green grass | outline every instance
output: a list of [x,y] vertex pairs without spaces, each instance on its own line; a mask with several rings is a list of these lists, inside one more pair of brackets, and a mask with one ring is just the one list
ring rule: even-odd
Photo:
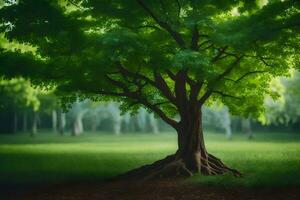
[[[176,134],[160,134],[162,135],[138,134],[123,135],[118,137],[105,134],[93,134],[89,133],[79,137],[63,136],[59,136],[52,134],[41,134],[31,139],[27,134],[9,135],[0,135],[0,184],[14,184],[49,183],[65,181],[94,181],[103,180],[131,169],[154,161],[174,152],[176,149]],[[223,135],[219,134],[207,134],[206,139],[207,147],[209,151],[220,158],[230,166],[238,169],[245,174],[245,178],[235,178],[229,175],[212,177],[197,175],[188,180],[194,182],[207,185],[244,186],[250,187],[259,186],[263,186],[267,187],[272,186],[300,186],[300,134],[265,134],[261,133],[256,135],[255,140],[249,141],[242,135],[235,135],[232,141],[227,141]]]

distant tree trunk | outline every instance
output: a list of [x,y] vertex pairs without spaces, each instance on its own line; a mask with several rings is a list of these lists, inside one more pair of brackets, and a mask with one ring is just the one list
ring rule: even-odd
[[232,131],[230,127],[225,127],[226,135],[227,139],[230,139],[228,140],[232,139]]
[[94,134],[97,130],[98,124],[94,118],[92,121],[91,128],[91,130]]
[[95,114],[92,119],[91,122],[91,130],[93,133],[97,132],[97,129],[100,123],[101,119],[98,115],[99,114]]
[[125,113],[127,114],[123,115],[124,129],[127,133],[128,132],[130,131],[130,124],[131,118],[129,113]]
[[27,119],[28,121],[27,116],[27,111],[24,111],[23,116],[23,132],[27,132]]
[[57,131],[57,112],[54,108],[54,110],[52,110],[52,129],[55,134]]
[[36,134],[37,132],[37,128],[39,117],[37,112],[34,112],[33,115],[32,127],[31,136],[37,135]]
[[120,135],[121,133],[121,125],[122,119],[120,115],[116,115],[113,120],[113,130],[115,135]]
[[137,117],[137,125],[138,131],[143,132],[147,131],[146,130],[147,120],[147,116],[148,114],[146,110],[142,108],[140,109],[139,110]]
[[242,119],[242,127],[243,133],[244,131],[247,135],[248,139],[252,139],[253,137],[253,133],[251,127],[251,121],[249,116],[248,118],[244,119]]
[[18,116],[16,110],[14,113],[14,117],[13,115],[14,119],[13,127],[13,131],[15,134],[18,130]]
[[63,113],[63,112],[60,108],[59,113],[59,122],[58,124],[59,128],[59,132],[62,136],[63,135],[65,131],[66,121],[65,113]]
[[223,123],[226,134],[227,139],[230,139],[228,140],[232,139],[232,134],[231,123],[231,119],[230,114],[228,110],[228,108],[225,108],[224,112],[224,116],[222,117],[225,117],[221,120],[223,120]]
[[150,113],[149,117],[149,121],[151,129],[151,131],[155,134],[159,133],[159,131],[157,121],[154,116],[154,113]]
[[122,118],[121,115],[119,107],[120,106],[116,103],[110,103],[109,105],[108,103],[107,109],[109,113],[112,118],[113,126],[113,131],[115,135],[120,135],[121,133]]
[[74,121],[73,120],[73,125],[72,136],[77,136],[82,134],[84,130],[83,127],[82,116],[83,118],[83,113],[80,113],[76,115]]

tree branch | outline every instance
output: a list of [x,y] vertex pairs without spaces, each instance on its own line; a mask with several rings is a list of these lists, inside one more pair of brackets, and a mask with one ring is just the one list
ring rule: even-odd
[[198,102],[197,101],[198,96],[203,84],[203,82],[198,82],[194,83],[192,86],[191,84],[191,89],[189,98],[190,102],[194,103]]
[[169,87],[161,75],[157,73],[154,73],[155,81],[155,82],[157,86],[163,94],[168,100],[175,105],[176,105],[176,99],[174,95],[172,93]]
[[194,26],[192,37],[191,45],[191,49],[197,51],[199,48],[198,44],[199,38],[200,37],[198,29],[196,23]]
[[204,48],[205,49],[200,49],[200,48],[205,45],[211,42],[210,40],[205,40],[207,41],[202,42],[199,46],[198,48],[201,50],[205,50],[209,48],[213,47],[213,44],[211,44]]
[[266,66],[271,67],[271,65],[265,61],[265,60],[262,56],[258,55],[258,57]]
[[163,21],[156,16],[153,12],[143,1],[144,0],[136,0],[141,7],[153,18],[153,20],[157,23],[169,33],[181,48],[183,48],[185,47],[185,43],[183,39],[179,33],[173,30],[169,24],[164,21]]
[[168,104],[170,102],[168,101],[162,101],[164,102],[155,103],[154,106],[160,106],[158,105]]
[[176,99],[174,95],[172,93],[169,87],[161,75],[157,73],[154,73],[154,81],[147,77],[137,72],[135,73],[131,72],[121,65],[121,63],[118,63],[118,68],[120,69],[120,73],[124,75],[122,76],[130,77],[134,79],[134,81],[133,83],[137,85],[140,89],[141,91],[141,86],[138,81],[137,78],[144,80],[145,82],[150,84],[160,91],[168,100],[176,106]]
[[143,25],[135,27],[127,26],[123,26],[128,28],[131,29],[138,29],[149,28],[161,31],[164,31],[162,29],[157,26],[153,25]]
[[215,49],[219,52],[218,53],[212,60],[212,62],[216,62],[218,59],[219,61],[219,59],[223,54],[228,47],[229,46],[224,46],[226,47],[220,48]]
[[246,77],[246,76],[257,73],[268,73],[268,71],[261,71],[257,70],[259,71],[253,71],[246,73],[236,80],[234,82],[236,83],[240,81]]
[[187,76],[187,72],[186,70],[182,70],[177,73],[175,79],[175,92],[177,104],[176,105],[178,106],[179,112],[184,112],[183,108],[184,108],[187,102],[186,86]]
[[236,99],[241,100],[242,98],[227,94],[224,93],[220,91],[212,91],[212,93],[215,93],[220,95],[224,97],[227,97]]
[[145,106],[152,110],[153,111],[164,120],[164,121],[177,130],[178,130],[179,126],[178,128],[178,122],[173,119],[168,117],[163,111],[156,106],[152,104],[145,100],[141,99],[140,98],[141,103]]
[[175,81],[175,76],[171,70],[167,69],[166,72],[171,79]]
[[107,76],[106,77],[112,84],[121,89],[125,92],[121,93],[107,92],[102,91],[99,92],[100,94],[116,96],[120,96],[129,98],[133,100],[133,101],[137,101],[141,104],[147,107],[153,111],[158,115],[167,123],[176,129],[178,129],[178,122],[170,118],[158,107],[154,104],[152,104],[146,99],[142,97],[141,92],[139,89],[136,91],[130,91],[123,83],[113,79],[111,77]]
[[76,7],[80,9],[81,9],[83,8],[79,6],[81,5],[79,5],[74,2],[72,1],[74,0],[70,0],[66,1],[68,2]]
[[243,56],[241,56],[239,57],[232,63],[230,67],[229,67],[222,73],[218,76],[212,81],[212,85],[209,88],[200,99],[199,102],[202,106],[206,100],[207,100],[214,90],[216,85],[228,74],[230,73],[235,66],[239,63]]
[[178,21],[180,18],[181,9],[181,5],[179,1],[180,0],[175,0],[177,4],[178,9],[177,13]]
[[157,88],[157,86],[155,82],[149,78],[139,73],[137,72],[139,71],[135,72],[135,73],[128,70],[123,66],[122,65],[119,61],[117,64],[117,66],[121,74],[123,74],[123,76],[131,77],[132,78],[136,81],[137,81],[137,77],[138,78],[145,81],[153,86]]

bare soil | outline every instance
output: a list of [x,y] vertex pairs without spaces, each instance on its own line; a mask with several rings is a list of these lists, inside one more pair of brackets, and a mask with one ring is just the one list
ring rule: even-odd
[[300,200],[300,188],[257,188],[227,187],[205,186],[192,183],[188,183],[184,181],[164,180],[166,181],[154,181],[141,183],[136,181],[118,181],[106,183],[69,183],[38,187],[34,187],[18,194],[11,191],[6,195],[5,199],[14,200],[235,200],[239,199],[244,200]]

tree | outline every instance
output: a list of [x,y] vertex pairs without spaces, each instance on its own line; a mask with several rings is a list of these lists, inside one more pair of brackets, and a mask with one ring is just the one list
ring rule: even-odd
[[294,71],[289,79],[287,78],[283,78],[275,79],[272,83],[271,87],[274,91],[275,88],[280,94],[280,99],[276,101],[272,100],[270,97],[266,97],[265,102],[266,111],[264,116],[259,119],[265,124],[271,124],[280,125],[278,124],[287,125],[292,125],[300,122],[300,110],[299,106],[300,100],[300,73]]
[[[59,102],[55,95],[54,95],[52,91],[44,91],[40,90],[38,94],[38,98],[40,102],[40,112],[43,112],[51,116],[52,120],[52,130],[55,134],[57,131],[59,122],[58,119],[58,112],[57,112],[60,108]],[[60,115],[59,118],[61,117]]]
[[[37,96],[37,91],[31,87],[30,82],[27,81],[21,78],[16,78],[14,79],[8,80],[0,79],[0,111],[12,112],[13,114],[13,132],[17,132],[18,128],[18,117],[19,113],[24,112],[32,111],[34,112],[38,110],[39,109],[40,103]],[[28,125],[27,124],[27,118],[25,123],[25,121],[23,121],[23,128]]]
[[288,113],[287,119],[287,123],[294,123],[300,120],[300,110],[299,106],[300,100],[300,74],[299,72],[295,72],[292,77],[292,79],[283,79],[283,83],[286,89],[284,94],[285,102],[286,102],[285,105],[286,112]]
[[149,121],[151,129],[151,132],[155,134],[158,134],[159,133],[158,122],[156,118],[155,120],[155,117],[153,113],[151,113],[147,116],[149,116]]
[[89,107],[91,102],[86,100],[85,101],[81,101],[77,100],[72,106],[72,108],[68,113],[70,120],[71,118],[72,124],[72,136],[77,136],[83,133],[84,131],[83,122],[83,118],[85,114],[89,111]]
[[243,132],[246,133],[248,139],[253,139],[253,134],[251,126],[251,121],[250,117],[246,118],[243,118],[241,121],[241,127]]
[[[257,117],[263,110],[264,95],[276,96],[268,87],[271,77],[288,75],[290,68],[299,69],[299,46],[300,2],[296,0],[277,1],[273,0],[263,2],[243,0],[238,1],[224,0],[211,1],[177,0],[154,1],[136,0],[54,0],[20,0],[16,3],[8,0],[0,12],[3,32],[9,41],[30,44],[38,49],[34,52],[2,51],[0,57],[0,72],[9,78],[19,75],[30,78],[36,84],[56,86],[56,90],[67,96],[66,102],[75,101],[78,96],[95,100],[105,100],[112,99],[120,102],[123,110],[135,111],[141,106],[153,112],[178,132],[178,149],[176,153],[154,163],[129,172],[127,175],[131,177],[146,178],[181,176],[190,176],[198,172],[209,175],[223,174],[228,172],[240,177],[239,172],[226,166],[222,161],[207,152],[203,138],[201,109],[203,105],[215,101],[220,101],[227,106],[232,114]],[[177,114],[181,117],[178,121],[173,117]]]
[[224,131],[228,140],[232,139],[231,119],[231,117],[227,107],[220,105],[219,105],[214,104],[209,107],[203,107],[202,111],[204,116],[203,119],[203,125],[209,127],[220,129]]

